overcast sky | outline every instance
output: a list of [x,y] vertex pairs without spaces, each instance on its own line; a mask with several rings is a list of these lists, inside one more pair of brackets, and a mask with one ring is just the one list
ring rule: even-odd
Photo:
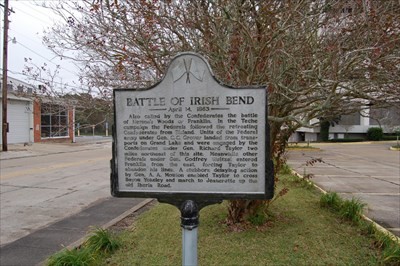
[[[57,18],[51,15],[48,9],[35,5],[39,1],[19,0],[9,0],[9,7],[15,12],[11,12],[9,18],[10,21],[8,49],[8,62],[9,76],[25,81],[27,81],[25,76],[21,75],[25,64],[24,58],[31,58],[34,63],[40,66],[44,63],[53,70],[56,68],[56,65],[61,65],[60,73],[55,82],[66,83],[71,86],[77,86],[78,75],[76,74],[78,70],[73,64],[69,63],[65,60],[61,60],[56,56],[42,44],[43,31],[52,25]],[[0,6],[1,24],[1,46],[3,46],[4,8]],[[1,51],[1,65],[3,56]]]

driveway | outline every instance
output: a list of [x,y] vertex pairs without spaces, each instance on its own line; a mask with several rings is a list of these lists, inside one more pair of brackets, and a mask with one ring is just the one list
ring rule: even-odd
[[[350,199],[354,197],[367,204],[367,208],[365,212],[366,216],[372,219],[396,235],[400,237],[400,152],[388,150],[396,142],[370,142],[368,143],[342,143],[312,144],[313,147],[319,148],[319,150],[290,150],[288,156],[288,163],[294,170],[300,174],[314,174],[312,181],[325,190],[339,193],[344,198]],[[306,162],[314,159],[322,159],[323,162],[319,162],[311,166],[306,166]]]

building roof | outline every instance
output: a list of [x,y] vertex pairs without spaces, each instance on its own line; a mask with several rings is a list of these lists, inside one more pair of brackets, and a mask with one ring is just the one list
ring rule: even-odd
[[[34,90],[34,86],[24,81],[8,76],[7,79],[7,99],[12,100],[21,101],[32,102],[32,101],[31,97]],[[0,73],[0,99],[2,99],[2,76]]]
[[[7,99],[12,100],[21,101],[32,102],[32,99],[24,97],[14,94],[14,92],[10,92],[10,90],[7,94]],[[2,94],[0,94],[0,99],[2,99]]]
[[[7,79],[7,87],[8,93],[14,93],[14,95],[20,95],[24,94],[24,95],[29,97],[33,92],[35,87],[32,85],[24,81],[8,76]],[[0,79],[1,77],[0,84],[0,90],[1,92],[3,87],[2,84],[2,76],[0,73]]]

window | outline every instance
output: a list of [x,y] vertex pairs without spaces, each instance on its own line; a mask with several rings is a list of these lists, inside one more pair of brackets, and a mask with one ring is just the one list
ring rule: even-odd
[[53,104],[42,104],[41,119],[41,137],[46,138],[63,137],[68,136],[68,113],[67,108],[61,105]]
[[360,125],[360,119],[361,117],[359,113],[354,113],[352,114],[346,115],[342,115],[339,123],[342,125]]
[[400,109],[394,106],[390,107],[384,108],[376,108],[372,107],[370,111],[369,120],[370,125],[375,125],[391,127],[395,128],[399,126],[400,126]]

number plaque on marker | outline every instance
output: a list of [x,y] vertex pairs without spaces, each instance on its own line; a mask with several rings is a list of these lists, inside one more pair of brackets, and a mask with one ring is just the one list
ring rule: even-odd
[[223,85],[216,80],[206,60],[195,53],[182,53],[174,58],[161,82],[147,89],[114,89],[115,123],[113,133],[113,153],[111,179],[112,195],[119,197],[185,198],[234,199],[267,199],[273,197],[273,165],[269,158],[269,130],[267,122],[267,93],[265,87],[234,88]]

